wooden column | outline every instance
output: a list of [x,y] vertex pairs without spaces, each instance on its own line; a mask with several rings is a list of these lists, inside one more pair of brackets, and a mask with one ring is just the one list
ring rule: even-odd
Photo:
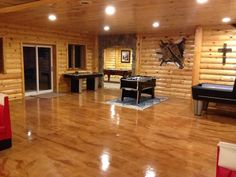
[[98,54],[98,36],[96,36],[95,39],[94,54],[93,69],[94,72],[98,72],[99,69],[98,68],[99,57]]
[[141,34],[137,34],[137,38],[136,51],[136,61],[135,66],[136,64],[135,69],[136,67],[135,71],[135,75],[141,74],[140,73],[141,58],[142,41],[142,36]]
[[200,69],[201,55],[203,35],[203,30],[201,26],[199,26],[196,28],[195,37],[195,46],[194,57],[193,68],[193,72],[192,85],[195,85],[199,83],[200,75]]

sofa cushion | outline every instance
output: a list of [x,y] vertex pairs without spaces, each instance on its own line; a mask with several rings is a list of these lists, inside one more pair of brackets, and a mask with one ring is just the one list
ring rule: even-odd
[[0,141],[2,137],[5,137],[6,132],[6,128],[2,126],[0,126]]
[[233,171],[231,175],[231,177],[236,177],[236,171]]
[[218,167],[218,170],[217,177],[236,177],[236,172],[226,168],[222,167]]
[[4,106],[0,105],[0,126],[3,126],[4,124],[4,122],[3,117],[4,119],[3,112],[3,107]]
[[221,167],[220,168],[219,166],[218,171],[217,177],[230,177],[231,171],[231,170]]

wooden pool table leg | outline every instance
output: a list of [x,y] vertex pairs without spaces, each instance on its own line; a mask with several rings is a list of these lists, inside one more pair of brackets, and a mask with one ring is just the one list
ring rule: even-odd
[[108,76],[108,82],[110,82],[110,74],[106,75]]

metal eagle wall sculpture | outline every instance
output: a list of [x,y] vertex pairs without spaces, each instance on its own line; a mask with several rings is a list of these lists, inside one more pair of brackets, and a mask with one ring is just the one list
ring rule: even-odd
[[160,47],[161,51],[159,52],[160,51],[155,52],[160,55],[161,55],[161,58],[158,59],[161,61],[160,67],[161,66],[165,63],[166,64],[171,63],[175,63],[178,67],[179,69],[183,69],[184,67],[184,57],[185,43],[186,39],[184,37],[180,42],[176,43],[171,42],[173,41],[166,42],[160,41]]

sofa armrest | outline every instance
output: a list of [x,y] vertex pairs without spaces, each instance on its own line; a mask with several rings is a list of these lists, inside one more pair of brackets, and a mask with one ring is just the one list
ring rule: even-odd
[[232,177],[233,174],[233,177],[236,173],[236,144],[227,143],[223,142],[220,142],[218,145],[217,162],[217,167],[216,176],[219,177]]
[[218,144],[219,148],[219,158],[218,165],[223,167],[228,168],[232,170],[235,170],[236,172],[236,144],[227,143],[223,142],[221,142]]
[[3,105],[4,107],[5,103],[5,97],[7,97],[7,95],[0,93],[0,105]]

